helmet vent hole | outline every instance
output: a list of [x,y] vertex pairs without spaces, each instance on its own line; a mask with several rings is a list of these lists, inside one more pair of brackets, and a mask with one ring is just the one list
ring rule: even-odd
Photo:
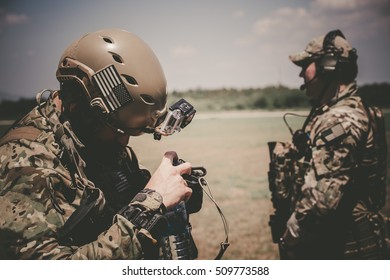
[[66,58],[62,60],[62,66],[66,66],[68,62],[67,58]]
[[155,103],[155,101],[153,97],[149,95],[145,94],[140,94],[140,96],[144,103],[148,104],[149,105],[154,105]]
[[113,43],[112,39],[111,39],[107,37],[102,37],[104,41],[110,44],[114,44]]
[[122,77],[124,77],[127,83],[133,86],[138,86],[138,83],[134,77],[128,75],[122,74]]
[[123,64],[124,63],[122,57],[119,55],[115,53],[111,53],[114,60],[119,63]]

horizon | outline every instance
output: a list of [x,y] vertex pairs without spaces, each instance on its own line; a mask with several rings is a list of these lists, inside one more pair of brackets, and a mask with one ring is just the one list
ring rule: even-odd
[[[299,87],[290,87],[286,85],[281,84],[279,85],[268,85],[264,87],[257,87],[237,88],[233,87],[225,88],[224,87],[218,88],[201,88],[201,87],[182,90],[177,90],[173,89],[166,92],[170,95],[178,93],[179,94],[192,94],[198,92],[207,92],[211,93],[217,91],[238,91],[255,90],[253,91],[260,90],[264,90],[272,88],[278,89],[281,88],[285,88],[289,90],[300,90]],[[0,105],[4,101],[14,101],[27,100],[31,100],[35,99],[35,93],[31,96],[22,96],[8,95],[0,91]],[[371,83],[363,84],[358,84],[359,88],[365,87],[376,86],[390,86],[390,82],[375,82]],[[301,94],[304,94],[303,90]]]

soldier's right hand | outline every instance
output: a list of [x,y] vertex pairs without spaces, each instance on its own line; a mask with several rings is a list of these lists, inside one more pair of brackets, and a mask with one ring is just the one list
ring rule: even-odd
[[176,166],[173,165],[174,160],[178,159],[177,153],[173,151],[165,153],[159,167],[157,169],[151,178],[146,186],[146,188],[152,189],[159,193],[162,196],[164,205],[168,209],[172,208],[180,202],[185,201],[189,199],[192,193],[192,189],[188,187],[186,182],[181,175],[186,174],[190,174],[191,170],[191,164],[187,162],[181,164]]

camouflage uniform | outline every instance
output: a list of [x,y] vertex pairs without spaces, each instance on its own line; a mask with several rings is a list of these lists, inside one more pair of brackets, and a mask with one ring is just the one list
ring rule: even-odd
[[[368,132],[368,119],[367,114],[358,96],[356,96],[356,85],[352,84],[343,92],[339,96],[340,101],[330,107],[326,105],[316,110],[305,129],[310,138],[312,158],[311,168],[307,172],[302,188],[303,198],[298,202],[295,210],[298,221],[303,222],[308,219],[312,215],[320,217],[326,215],[331,211],[336,209],[340,202],[343,193],[345,189],[351,182],[355,168],[358,164],[358,159],[356,155],[361,141]],[[341,132],[337,135],[333,135],[336,130]]]
[[385,218],[380,215],[379,211],[384,205],[386,193],[386,157],[387,149],[383,113],[377,108],[367,106],[357,94],[357,86],[355,80],[357,73],[357,58],[356,49],[352,48],[340,30],[333,30],[323,36],[312,39],[304,50],[289,57],[292,62],[302,68],[301,75],[305,82],[300,89],[305,89],[314,106],[305,122],[303,129],[294,132],[292,144],[276,142],[269,144],[271,160],[269,176],[270,186],[275,213],[269,218],[274,241],[279,243],[281,251],[281,258],[314,259],[373,259],[384,258],[386,253],[386,233]]
[[[71,172],[73,167],[69,164],[69,160],[65,161],[64,143],[69,146],[75,146],[79,149],[82,145],[74,134],[69,123],[61,122],[60,111],[50,97],[45,105],[36,108],[14,126],[17,127],[35,127],[41,131],[35,140],[19,139],[13,140],[0,146],[0,259],[137,259],[142,257],[142,248],[136,236],[137,231],[133,224],[120,215],[111,216],[112,223],[91,242],[77,246],[59,244],[58,235],[59,230],[78,207],[82,196],[85,189],[92,190],[98,193],[97,206],[102,209],[105,202],[104,195],[83,174],[84,162],[78,155],[74,155],[76,173]],[[59,134],[61,130],[67,133]],[[61,137],[59,141],[58,133]]]
[[[300,238],[300,244],[294,249],[296,257],[301,258],[331,259],[352,258],[379,258],[383,257],[379,251],[384,245],[380,235],[382,230],[378,224],[381,218],[377,212],[384,206],[385,189],[374,185],[367,179],[375,170],[366,170],[371,166],[378,166],[378,152],[373,150],[373,127],[369,120],[367,109],[357,94],[357,85],[353,82],[327,105],[317,108],[310,118],[304,130],[309,137],[310,147],[308,153],[297,164],[298,173],[304,175],[301,186],[296,176],[295,191],[292,198],[293,204],[293,214],[286,226]],[[310,164],[303,164],[306,159]]]

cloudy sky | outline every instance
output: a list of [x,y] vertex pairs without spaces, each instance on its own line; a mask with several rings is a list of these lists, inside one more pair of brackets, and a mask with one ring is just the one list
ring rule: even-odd
[[72,41],[91,31],[112,27],[125,29],[138,35],[151,46],[160,60],[167,78],[169,91],[200,88],[207,89],[227,87],[241,88],[262,87],[281,84],[291,87],[299,87],[301,80],[298,76],[299,69],[288,60],[288,54],[302,50],[312,38],[324,34],[330,30],[338,28],[342,30],[350,43],[358,50],[360,70],[358,80],[359,84],[379,82],[390,82],[390,63],[389,59],[390,41],[390,1],[386,0],[243,0],[116,0],[104,1],[70,0],[64,1],[42,0],[18,0],[4,1],[0,1],[0,59],[3,66],[0,70],[0,99],[23,96],[32,98],[38,90],[45,88],[58,89],[58,83],[55,77],[56,67],[61,54]]

